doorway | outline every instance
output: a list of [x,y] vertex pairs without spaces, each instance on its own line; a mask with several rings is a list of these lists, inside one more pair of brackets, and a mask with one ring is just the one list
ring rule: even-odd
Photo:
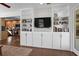
[[19,46],[20,46],[20,17],[4,17],[6,18],[1,18],[1,44],[6,45]]
[[79,9],[76,9],[75,14],[75,21],[76,19],[75,24],[75,38],[74,42],[75,46],[75,49],[79,51]]

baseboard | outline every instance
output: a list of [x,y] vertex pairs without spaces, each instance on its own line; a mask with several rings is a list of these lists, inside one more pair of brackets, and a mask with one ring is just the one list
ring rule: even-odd
[[77,55],[78,57],[79,55],[79,53],[78,53],[74,51],[72,52]]
[[79,50],[78,52],[75,48],[73,51],[78,57],[79,55]]

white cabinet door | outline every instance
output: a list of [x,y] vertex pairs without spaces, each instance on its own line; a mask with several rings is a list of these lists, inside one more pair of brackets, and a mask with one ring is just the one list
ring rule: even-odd
[[26,33],[22,32],[21,32],[20,37],[20,45],[22,46],[26,46],[27,40]]
[[68,50],[70,49],[70,41],[69,36],[69,32],[62,32],[62,36],[61,45],[61,49]]
[[36,47],[41,47],[41,32],[34,32],[33,35],[33,46]]
[[52,42],[53,44],[52,37],[52,32],[43,32],[42,35],[42,47],[45,48],[52,48]]
[[53,49],[60,49],[61,48],[61,44],[60,35],[62,33],[58,32],[53,32]]
[[32,46],[32,33],[31,32],[27,32],[27,46]]

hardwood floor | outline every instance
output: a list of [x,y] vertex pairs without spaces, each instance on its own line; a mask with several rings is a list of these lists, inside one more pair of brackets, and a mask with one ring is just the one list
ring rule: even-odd
[[[76,54],[70,51],[61,50],[51,49],[42,48],[30,47],[24,47],[27,48],[31,48],[32,50],[32,52],[28,55],[31,56],[76,56]],[[21,46],[20,45],[20,40],[19,40],[15,38],[14,39],[11,44],[12,46],[23,47]],[[7,41],[6,40],[2,40],[0,43],[3,45],[8,45]]]
[[[31,48],[32,50],[32,52],[28,55],[31,56],[78,56],[76,54],[70,51],[60,50],[52,49],[40,48],[28,47],[22,47],[24,48]],[[19,46],[21,47],[23,46]],[[1,54],[0,53],[0,55],[1,55]]]
[[18,37],[14,36],[12,39],[11,43],[10,44],[8,43],[8,39],[2,39],[0,42],[0,44],[4,45],[8,45],[16,46],[20,46],[20,37]]
[[0,44],[0,56],[2,56],[2,49],[1,51],[2,46]]
[[30,54],[30,56],[78,56],[76,54],[70,51],[66,51],[62,50],[51,49],[39,48],[32,48],[33,50]]

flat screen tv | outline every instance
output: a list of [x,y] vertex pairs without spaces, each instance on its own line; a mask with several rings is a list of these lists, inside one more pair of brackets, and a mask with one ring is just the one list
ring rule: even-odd
[[35,18],[34,21],[34,27],[39,28],[50,28],[51,26],[51,17],[44,17],[40,18]]

